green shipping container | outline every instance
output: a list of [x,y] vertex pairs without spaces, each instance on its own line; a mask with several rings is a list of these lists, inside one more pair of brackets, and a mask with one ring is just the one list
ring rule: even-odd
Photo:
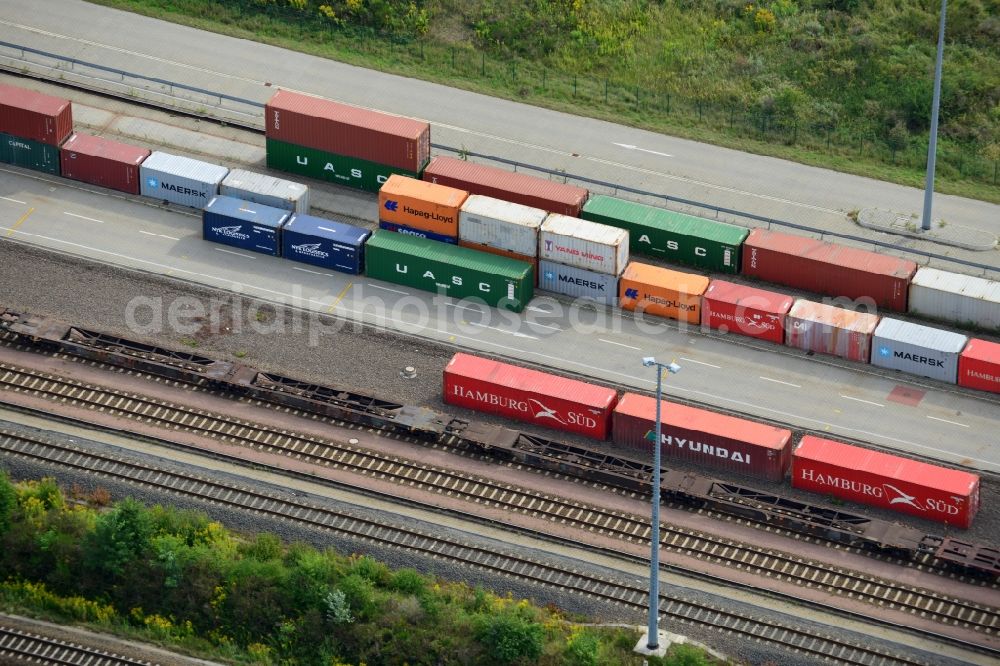
[[594,195],[585,203],[580,218],[628,230],[630,252],[659,258],[672,263],[684,264],[718,272],[736,274],[740,272],[741,247],[749,233],[748,229],[603,195]]
[[421,177],[421,172],[413,172],[360,159],[300,146],[268,138],[266,142],[266,162],[268,167],[338,184],[373,192],[378,192],[384,182],[393,174],[399,174],[417,179]]
[[378,229],[367,242],[365,248],[366,274],[372,278],[443,294],[458,299],[469,298],[480,299],[491,306],[521,312],[533,296],[534,280],[533,267],[529,263],[444,243]]
[[58,147],[0,132],[0,161],[17,166],[36,170],[56,175],[60,173],[60,156]]

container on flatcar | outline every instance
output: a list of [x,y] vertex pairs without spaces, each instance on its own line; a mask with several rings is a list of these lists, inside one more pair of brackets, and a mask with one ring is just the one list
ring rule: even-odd
[[57,147],[73,133],[72,105],[69,100],[14,86],[0,84],[0,133],[7,134],[39,143]]
[[385,165],[360,158],[331,153],[316,149],[267,138],[266,143],[266,156],[267,166],[274,169],[350,187],[372,192],[377,192],[390,175],[397,173],[412,177],[419,177],[420,172]]
[[621,277],[618,288],[620,306],[622,309],[661,317],[665,317],[693,324],[699,324],[702,316],[702,297],[710,282],[708,278],[697,274],[686,273],[632,261],[628,265]]
[[807,351],[828,354],[863,363],[869,363],[872,336],[879,321],[879,317],[873,314],[856,312],[824,304],[798,299],[789,311],[786,321],[786,345]]
[[132,194],[140,194],[140,164],[151,154],[150,150],[100,137],[75,132],[60,148],[61,176],[68,178]]
[[805,237],[760,229],[753,229],[743,244],[742,274],[767,281],[830,296],[854,299],[870,299],[877,306],[903,312],[907,310],[907,296],[909,284],[916,270],[916,264],[911,261]]
[[909,298],[909,313],[950,321],[960,326],[970,324],[987,329],[1000,330],[1000,282],[968,275],[952,273],[922,266],[916,273],[910,285]]
[[429,163],[423,173],[424,180],[465,190],[472,194],[483,195],[570,216],[578,216],[588,194],[587,189],[524,174],[444,156],[436,156]]
[[617,400],[617,392],[613,389],[457,352],[444,371],[444,402],[450,404],[601,440],[607,439],[610,432],[612,412]]
[[968,337],[960,334],[890,318],[883,317],[874,332],[872,342],[871,365],[902,371],[955,384],[957,380],[959,355],[968,343]]
[[538,261],[539,269],[539,276],[538,285],[540,289],[555,293],[577,298],[587,299],[601,304],[613,306],[617,304],[618,298],[618,277],[604,273],[595,272],[542,259]]
[[628,233],[622,229],[559,214],[550,214],[541,225],[539,237],[539,259],[552,261],[586,270],[616,276],[621,275],[629,261]]
[[592,195],[584,205],[580,218],[625,229],[630,233],[630,252],[656,257],[674,263],[684,264],[717,272],[736,274],[740,272],[741,247],[749,232],[746,228],[603,195]]
[[535,279],[535,286],[538,287],[539,273],[539,262],[536,256],[523,255],[494,247],[477,243],[465,241],[460,239],[457,244],[462,247],[519,261],[527,263],[532,266]]
[[60,165],[60,156],[58,147],[32,140],[0,132],[0,161],[11,165],[35,170],[55,175],[59,175]]
[[488,246],[520,255],[537,257],[539,229],[548,214],[545,210],[481,195],[471,194],[462,206],[459,217],[459,235],[460,241]]
[[241,169],[232,169],[220,185],[220,194],[276,208],[280,208],[306,215],[309,211],[309,187],[303,184]]
[[787,295],[720,280],[712,280],[705,292],[702,302],[701,320],[703,325],[726,332],[740,334],[784,345],[785,327],[785,318],[793,303],[793,298]]
[[366,244],[366,273],[369,277],[461,299],[476,299],[490,306],[520,312],[532,298],[534,281],[533,270],[530,264],[457,246],[380,230],[373,234]]
[[401,225],[413,229],[453,238],[456,244],[459,233],[459,211],[468,196],[467,191],[394,174],[382,186],[379,191],[379,220]]
[[979,507],[979,477],[972,473],[947,468],[817,437],[806,434],[792,453],[792,486],[830,496],[909,514],[963,528],[969,527]]
[[286,90],[278,90],[265,105],[265,133],[267,138],[342,156],[358,158],[375,163],[419,173],[430,157],[430,123],[360,108],[325,99]]
[[[784,478],[790,462],[791,431],[705,410],[670,402],[662,401],[661,406],[661,453],[668,459],[677,459],[779,482]],[[612,441],[618,445],[651,452],[655,440],[656,398],[625,392],[614,411]]]
[[371,234],[369,230],[349,224],[303,214],[293,214],[281,229],[281,254],[284,258],[305,263],[348,274],[359,274],[363,272],[365,243]]
[[279,256],[279,233],[281,226],[292,215],[288,210],[274,208],[221,195],[212,198],[203,210],[203,239],[273,256]]
[[415,229],[408,226],[382,220],[379,224],[379,228],[383,230],[424,239],[432,240],[438,242],[456,245],[458,241],[455,236],[437,234],[433,232],[419,229]]
[[203,209],[218,192],[219,185],[229,171],[226,167],[154,150],[140,165],[140,174],[141,180],[140,193],[145,196],[199,209]]
[[1000,393],[1000,344],[979,339],[973,338],[969,342],[959,358],[958,381],[959,386]]

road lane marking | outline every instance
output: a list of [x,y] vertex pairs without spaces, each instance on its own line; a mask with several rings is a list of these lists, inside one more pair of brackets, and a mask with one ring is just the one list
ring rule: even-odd
[[12,236],[16,232],[18,227],[32,214],[35,209],[36,208],[32,207],[17,220],[13,226],[8,229],[7,236]]
[[880,407],[884,407],[885,405],[878,403],[862,399],[852,397],[841,394],[840,393],[840,397],[851,400],[864,403],[875,406]]
[[971,427],[969,425],[940,418],[928,415],[926,414],[927,418],[942,422],[947,423],[958,426],[967,428]]
[[657,151],[642,148],[635,145],[630,144],[614,143],[614,145],[621,147],[628,150],[635,150],[639,151],[653,154],[665,157],[674,157],[670,154]]
[[680,360],[687,362],[698,364],[710,367],[717,369],[721,369],[721,366],[716,365],[709,363],[700,361],[693,359],[682,357],[680,357]]
[[0,199],[4,200],[23,205],[26,205],[26,202],[6,197],[4,197],[0,196]]
[[526,309],[530,311],[539,312],[543,313],[550,314],[553,312],[550,310],[543,309],[536,306],[532,306],[530,305],[525,308]]
[[160,237],[171,240],[178,241],[180,240],[180,238],[174,237],[168,235],[160,234],[156,234]]
[[485,324],[474,322],[464,322],[468,325],[482,328],[486,328],[517,337],[537,340],[541,339],[537,337],[515,331],[508,331],[497,327],[489,326]]
[[641,348],[609,340],[601,338],[598,338],[599,341],[618,346],[624,347],[638,351],[641,351]]
[[220,248],[212,248],[217,251],[230,254],[241,257],[251,259],[257,259],[254,256],[232,251],[226,249]]
[[759,379],[767,381],[781,384],[797,388],[802,388],[801,386],[796,384],[766,377],[762,376],[759,376]]
[[98,223],[104,224],[104,221],[84,216],[65,211],[64,210],[64,214],[81,219]]
[[478,314],[487,314],[489,309],[488,305],[486,310],[471,307],[455,303],[447,302],[445,304],[446,307],[452,307],[458,309],[462,309],[477,313]]
[[295,266],[291,269],[316,275],[334,277],[333,274],[316,271]]
[[334,311],[334,310],[344,297],[353,285],[353,282],[348,282],[346,286],[343,288],[334,301],[327,310],[328,314]]
[[139,233],[144,235],[153,236],[157,236],[157,234],[155,233],[142,230],[138,230]]
[[541,328],[545,328],[553,330],[561,331],[563,330],[560,326],[542,324],[537,322],[530,321],[526,321],[526,324],[530,326],[536,326]]
[[408,292],[398,290],[380,286],[370,283],[364,283],[368,286],[379,289],[404,295],[409,295]]

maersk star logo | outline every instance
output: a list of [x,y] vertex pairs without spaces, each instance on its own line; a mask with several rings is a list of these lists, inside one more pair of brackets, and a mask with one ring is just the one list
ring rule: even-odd
[[147,179],[147,184],[150,188],[154,188],[154,189],[158,187],[158,181],[155,177],[151,177]]
[[543,277],[547,280],[554,280],[556,276],[554,272],[550,271],[545,271]]
[[885,357],[887,357],[891,355],[891,350],[887,347],[884,346],[879,348],[879,352],[880,356]]

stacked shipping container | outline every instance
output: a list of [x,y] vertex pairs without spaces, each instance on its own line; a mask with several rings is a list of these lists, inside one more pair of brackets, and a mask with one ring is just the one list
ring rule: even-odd
[[551,213],[542,224],[539,235],[539,268],[541,272],[539,284],[544,289],[578,298],[584,298],[613,306],[617,300],[617,280],[627,265],[629,255],[628,234],[625,230],[555,213]]
[[219,194],[276,208],[280,208],[303,214],[309,213],[309,190],[306,185],[257,173],[233,168],[221,183]]
[[380,227],[387,230],[454,244],[458,242],[460,208],[468,196],[466,191],[394,174],[379,188],[379,217]]
[[71,135],[73,126],[71,101],[33,91],[0,84],[0,161],[22,167],[58,175],[60,167],[59,146]]
[[538,261],[538,243],[539,229],[547,214],[544,210],[472,193],[461,207],[459,218],[459,246],[530,263],[533,267],[537,286],[540,275]]

